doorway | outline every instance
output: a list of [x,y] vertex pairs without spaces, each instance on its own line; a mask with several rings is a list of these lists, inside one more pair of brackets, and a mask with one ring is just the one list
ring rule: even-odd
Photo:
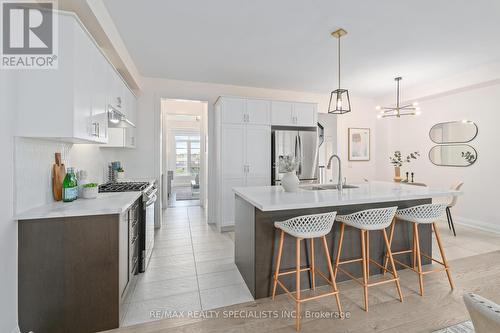
[[207,111],[208,103],[204,101],[171,99],[162,99],[161,103],[163,143],[163,159],[162,163],[164,179],[163,207],[169,207],[206,206],[207,180]]

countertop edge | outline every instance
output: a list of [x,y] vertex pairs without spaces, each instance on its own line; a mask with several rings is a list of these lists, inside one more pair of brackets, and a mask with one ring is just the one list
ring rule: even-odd
[[[21,213],[14,215],[13,219],[19,222],[26,221],[34,220],[76,217],[88,216],[107,215],[118,215],[126,211],[129,207],[133,205],[135,201],[141,197],[142,193],[140,190],[136,192],[125,192],[128,193],[135,193],[132,199],[128,200],[125,204],[115,208],[111,208],[107,210],[101,209],[96,209],[95,211],[81,212],[71,214],[67,214],[58,212],[50,213],[44,215],[42,214],[38,214],[35,212],[45,205],[35,207]],[[98,198],[94,199],[76,199],[79,200],[98,200]],[[56,202],[52,203],[55,204]]]
[[[262,211],[276,211],[311,208],[322,207],[332,207],[353,205],[360,204],[365,204],[379,202],[388,202],[412,200],[443,197],[450,197],[450,195],[461,195],[464,193],[460,191],[450,190],[428,194],[415,194],[406,196],[403,198],[393,198],[389,197],[387,198],[365,199],[356,199],[343,201],[341,204],[335,204],[331,202],[308,203],[300,204],[295,203],[293,204],[278,204],[271,206],[258,203],[243,192],[245,188],[243,187],[234,187],[233,190],[234,194],[238,196],[252,205]],[[402,184],[406,186],[411,186],[407,184]]]

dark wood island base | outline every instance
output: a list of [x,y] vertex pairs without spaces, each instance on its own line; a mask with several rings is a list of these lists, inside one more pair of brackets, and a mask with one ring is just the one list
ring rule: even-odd
[[[297,216],[335,211],[339,214],[348,214],[367,209],[394,206],[405,208],[413,206],[432,203],[432,199],[424,199],[351,205],[275,211],[262,211],[235,194],[235,262],[247,286],[255,299],[269,297],[272,293],[272,276],[275,269],[276,252],[278,247],[279,235],[274,226],[274,221],[281,221]],[[346,225],[344,237],[341,260],[347,260],[361,257],[360,231]],[[392,247],[393,251],[412,248],[413,232],[410,223],[401,221],[396,224]],[[385,246],[381,232],[372,232],[370,236],[370,257],[382,265],[385,253]],[[290,237],[285,237],[281,266],[281,270],[295,270],[295,240]],[[419,229],[420,239],[420,246],[423,253],[432,255],[432,231],[430,225],[421,225]],[[336,257],[339,233],[339,223],[334,223],[333,230],[326,236],[332,259]],[[322,247],[315,246],[315,266],[324,273],[328,271]],[[351,263],[343,266],[355,277],[362,277],[362,267],[360,263]],[[303,267],[309,265],[310,251],[310,245],[309,240],[305,240],[306,245],[301,252],[301,262]],[[282,282],[292,291],[295,287],[294,274],[282,277]],[[411,254],[398,255],[398,260],[411,266]],[[310,287],[310,273],[307,278],[301,279],[301,288],[306,289]],[[370,275],[383,273],[381,269],[375,265],[370,265]],[[337,278],[338,282],[350,279],[339,271]],[[323,279],[316,279],[316,286],[327,284]],[[422,264],[429,264],[431,260],[422,256]],[[278,288],[277,293],[284,293],[282,289]]]

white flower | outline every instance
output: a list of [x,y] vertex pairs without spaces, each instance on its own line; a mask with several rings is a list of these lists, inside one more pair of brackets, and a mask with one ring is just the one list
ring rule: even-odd
[[278,167],[280,172],[293,172],[297,170],[300,164],[300,159],[290,155],[286,155],[284,156],[280,156],[278,163]]

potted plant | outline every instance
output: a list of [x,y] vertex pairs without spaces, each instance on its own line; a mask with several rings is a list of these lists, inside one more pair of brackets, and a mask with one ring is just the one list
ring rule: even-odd
[[298,191],[299,185],[299,180],[296,174],[296,170],[297,170],[300,164],[300,160],[293,156],[288,155],[280,157],[278,163],[279,173],[285,173],[281,181],[282,186],[286,192],[294,192]]
[[404,160],[400,151],[395,151],[393,156],[390,157],[390,162],[395,168],[395,174],[394,181],[397,182],[401,182],[401,169],[402,165],[406,162],[407,163],[411,162],[412,159],[417,159],[417,157],[421,155],[416,151],[408,154]]
[[117,179],[124,179],[125,177],[125,172],[123,168],[121,167],[117,169]]
[[82,186],[82,194],[83,198],[88,199],[94,199],[97,197],[98,193],[98,184],[96,183],[87,183]]

